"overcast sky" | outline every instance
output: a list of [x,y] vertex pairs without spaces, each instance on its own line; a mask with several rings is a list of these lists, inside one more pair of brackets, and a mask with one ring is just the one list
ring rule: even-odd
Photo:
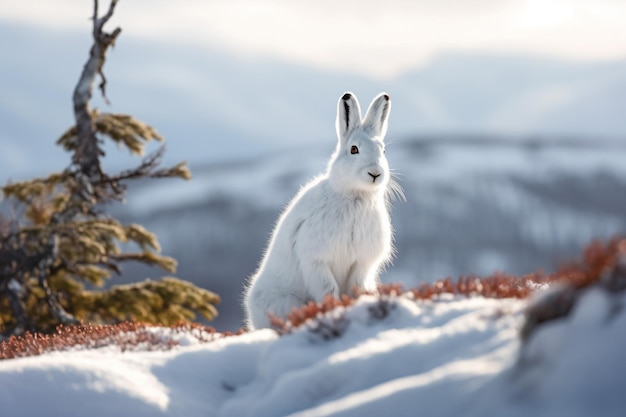
[[[390,77],[425,64],[439,52],[481,52],[528,53],[584,60],[626,59],[626,0],[458,0],[418,1],[401,0],[379,1],[359,0],[248,0],[121,0],[113,22],[122,26],[126,36],[136,36],[198,43],[243,55],[251,54],[291,60],[327,69],[354,72],[380,78]],[[87,28],[93,2],[89,0],[0,0],[0,18],[63,29]],[[108,1],[103,0],[100,8],[108,7]]]

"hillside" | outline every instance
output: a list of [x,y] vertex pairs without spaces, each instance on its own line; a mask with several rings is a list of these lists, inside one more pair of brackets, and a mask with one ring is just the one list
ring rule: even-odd
[[527,309],[527,300],[442,294],[429,300],[416,300],[411,295],[361,296],[351,307],[336,309],[281,336],[276,331],[268,329],[231,337],[210,336],[215,340],[201,343],[203,336],[193,329],[176,332],[159,328],[149,330],[155,339],[174,348],[149,352],[146,344],[128,345],[114,343],[89,349],[79,347],[36,356],[0,361],[0,410],[11,416],[197,416],[358,416],[368,415],[513,416],[621,416],[626,403],[622,390],[626,377],[620,365],[626,360],[624,290],[614,293],[598,286],[581,291],[569,316],[540,326],[524,341],[518,336],[534,305],[542,305],[554,290],[538,292]]

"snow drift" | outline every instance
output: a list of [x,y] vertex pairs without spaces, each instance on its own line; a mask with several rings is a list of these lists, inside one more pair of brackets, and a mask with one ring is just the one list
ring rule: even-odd
[[[620,415],[626,404],[621,388],[626,381],[622,367],[626,359],[626,312],[622,309],[626,298],[623,292],[615,294],[594,287],[583,291],[568,317],[543,324],[522,344],[519,334],[525,317],[526,300],[500,299],[443,294],[428,300],[416,300],[407,293],[397,296],[361,296],[352,306],[335,308],[317,321],[310,321],[280,337],[275,330],[263,330],[200,344],[192,332],[172,334],[168,329],[156,328],[152,331],[164,338],[176,337],[180,346],[168,351],[123,351],[114,344],[96,349],[55,352],[0,362],[0,409],[3,415],[20,416],[160,416],[259,416],[468,415],[603,416]],[[335,332],[319,331],[331,327]]]

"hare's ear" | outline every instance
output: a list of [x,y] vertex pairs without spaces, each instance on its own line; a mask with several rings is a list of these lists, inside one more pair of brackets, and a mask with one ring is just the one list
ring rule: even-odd
[[369,130],[374,133],[374,135],[383,139],[387,130],[387,123],[391,107],[391,103],[389,95],[385,93],[381,93],[373,100],[367,112],[363,122],[363,128]]
[[355,96],[351,92],[347,92],[338,100],[337,111],[336,128],[338,137],[340,141],[344,142],[353,130],[361,125],[361,115],[359,103]]

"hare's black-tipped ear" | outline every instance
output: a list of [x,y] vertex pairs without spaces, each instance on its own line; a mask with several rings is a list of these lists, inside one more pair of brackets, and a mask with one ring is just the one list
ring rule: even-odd
[[385,93],[381,93],[373,100],[368,110],[363,122],[363,127],[371,131],[382,140],[387,132],[387,123],[391,107],[391,103],[389,95]]
[[358,101],[352,93],[347,92],[338,100],[337,111],[336,128],[338,137],[340,141],[345,141],[351,132],[356,128],[361,125],[361,113]]

